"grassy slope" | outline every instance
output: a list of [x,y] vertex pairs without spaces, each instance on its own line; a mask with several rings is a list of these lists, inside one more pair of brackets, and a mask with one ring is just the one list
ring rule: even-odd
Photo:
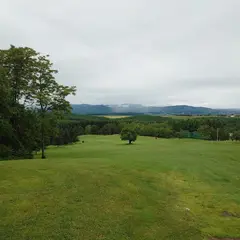
[[224,142],[218,143],[189,140],[164,140],[141,137],[132,147],[121,143],[118,136],[84,136],[85,143],[60,148],[54,147],[48,150],[48,160],[29,160],[0,162],[0,239],[82,239],[86,240],[99,239],[129,239],[133,240],[142,239],[204,239],[208,236],[223,236],[240,237],[240,218],[220,216],[223,211],[240,213],[240,145],[236,143]]

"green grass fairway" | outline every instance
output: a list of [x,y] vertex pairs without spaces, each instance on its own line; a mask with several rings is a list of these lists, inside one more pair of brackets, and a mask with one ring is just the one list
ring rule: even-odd
[[62,147],[52,147],[47,150],[48,159],[5,161],[0,161],[0,239],[7,240],[33,240],[37,239],[48,240],[76,239],[85,240],[174,240],[195,240],[227,237],[232,238],[240,238],[240,144],[233,142],[211,142],[196,140],[172,140],[141,137],[131,146],[127,145],[120,141],[119,136],[84,136],[85,143]]

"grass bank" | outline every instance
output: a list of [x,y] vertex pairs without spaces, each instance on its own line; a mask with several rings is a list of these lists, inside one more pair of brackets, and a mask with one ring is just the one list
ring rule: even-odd
[[0,162],[0,238],[5,240],[10,239],[82,239],[86,240],[99,239],[111,240],[168,239],[208,239],[212,237],[240,237],[240,144],[230,142],[210,142],[193,140],[159,139],[140,137],[133,146],[126,145],[120,141],[119,136],[83,136],[85,142],[63,147],[52,147],[47,150],[48,159],[44,160],[38,159],[30,160],[4,161]]

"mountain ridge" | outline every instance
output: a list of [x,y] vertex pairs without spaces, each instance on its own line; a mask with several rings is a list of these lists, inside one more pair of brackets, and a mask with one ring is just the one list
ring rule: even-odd
[[128,104],[123,104],[117,105],[107,105],[101,104],[97,105],[87,104],[71,104],[72,108],[72,113],[77,114],[101,115],[120,114],[149,114],[170,115],[223,115],[240,114],[240,109],[219,109],[203,107],[200,106],[198,107],[187,105],[160,106],[146,106],[139,104]]

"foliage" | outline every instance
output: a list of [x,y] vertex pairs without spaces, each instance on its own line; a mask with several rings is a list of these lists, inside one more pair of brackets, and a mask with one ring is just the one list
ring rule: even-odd
[[85,128],[85,133],[86,135],[91,134],[91,125],[87,125]]
[[176,119],[164,117],[156,116],[143,115],[133,116],[128,118],[114,119],[109,119],[101,117],[86,115],[72,115],[70,119],[78,122],[83,127],[89,126],[86,128],[90,129],[93,125],[99,131],[92,132],[87,130],[86,134],[102,134],[106,135],[119,134],[125,126],[130,126],[135,129],[138,135],[143,136],[149,136],[163,138],[184,138],[203,139],[207,140],[216,141],[218,136],[218,140],[223,141],[229,139],[229,134],[234,132],[240,129],[240,118],[212,117],[205,117],[180,119]]
[[233,133],[232,139],[238,141],[240,141],[240,130],[236,131]]
[[211,140],[213,138],[213,134],[216,134],[214,133],[213,132],[213,128],[212,128],[208,125],[201,125],[198,129],[198,131],[201,135],[203,139],[207,140]]
[[52,64],[47,56],[42,55],[31,48],[23,47],[17,48],[13,46],[6,50],[0,50],[0,82],[1,86],[0,95],[0,133],[2,146],[1,149],[0,158],[17,158],[22,157],[31,158],[33,155],[33,151],[37,151],[41,146],[42,154],[42,158],[46,158],[44,152],[46,147],[50,142],[50,137],[57,133],[56,127],[58,120],[65,113],[70,111],[70,103],[64,99],[70,94],[75,94],[75,88],[66,86],[60,85],[55,81],[54,74],[58,72],[52,69]]
[[127,126],[123,128],[121,132],[121,140],[127,140],[129,143],[130,144],[133,142],[135,142],[137,138],[137,133],[135,129],[130,126]]
[[94,135],[98,134],[99,128],[97,125],[92,125],[91,128],[91,134],[95,134]]
[[108,123],[102,127],[99,131],[100,134],[107,135],[119,134],[120,132],[120,130],[118,126],[116,125],[118,124],[112,123]]
[[79,136],[83,135],[84,134],[84,130],[78,122],[74,121],[62,121],[58,123],[57,128],[57,132],[55,135],[51,136],[51,139],[50,144],[59,146],[64,145],[75,143],[79,140]]
[[[75,87],[71,87],[60,85],[57,83],[54,76],[57,72],[56,70],[52,69],[52,64],[48,58],[48,56],[41,55],[36,53],[36,57],[33,65],[34,65],[37,70],[33,72],[33,78],[30,85],[31,88],[30,97],[39,112],[39,116],[41,120],[41,142],[42,158],[45,158],[45,152],[44,154],[45,146],[45,141],[44,141],[46,134],[46,130],[49,126],[50,121],[55,117],[61,117],[64,113],[69,112],[71,108],[69,102],[65,98],[69,95],[75,93]],[[66,136],[68,133],[66,131]]]

